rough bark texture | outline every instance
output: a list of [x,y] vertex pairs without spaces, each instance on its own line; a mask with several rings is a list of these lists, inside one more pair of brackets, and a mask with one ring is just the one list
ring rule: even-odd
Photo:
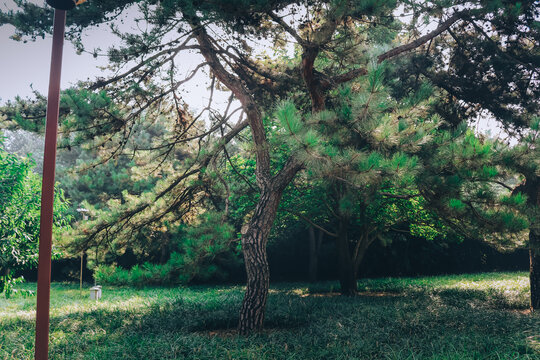
[[249,223],[246,233],[242,237],[242,245],[247,276],[247,286],[245,295],[241,309],[238,329],[241,334],[247,334],[254,331],[260,331],[263,327],[264,317],[269,285],[269,269],[266,248],[268,236],[274,220],[281,197],[281,191],[266,191],[263,192],[255,210],[255,212]]
[[298,171],[302,170],[303,164],[292,157],[276,176],[266,181],[260,181],[261,187],[261,194],[253,215],[242,238],[242,245],[247,277],[247,284],[246,291],[240,312],[238,329],[241,334],[247,334],[257,331],[261,331],[263,327],[265,309],[269,286],[269,271],[266,248],[268,237],[276,215],[283,191]]
[[315,113],[321,111],[325,108],[325,98],[321,88],[321,85],[319,81],[315,76],[314,69],[314,63],[319,51],[319,47],[309,47],[304,49],[302,60],[302,76],[310,94],[311,99],[312,103],[312,112]]

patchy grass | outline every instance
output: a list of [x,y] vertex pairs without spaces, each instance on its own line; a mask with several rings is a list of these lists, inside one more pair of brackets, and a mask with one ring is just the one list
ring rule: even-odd
[[[105,287],[101,302],[90,301],[87,291],[80,295],[78,285],[53,283],[51,295],[51,334],[50,359],[357,359],[540,359],[540,315],[527,313],[528,278],[526,273],[492,273],[482,274],[414,278],[370,279],[359,281],[360,296],[353,298],[335,297],[336,283],[300,284],[277,284],[272,287],[268,302],[266,331],[247,337],[238,336],[234,330],[243,293],[243,286],[234,286],[134,289],[130,288]],[[35,298],[17,298],[8,299],[0,298],[0,359],[33,359]],[[25,288],[34,289],[36,284],[26,284]]]

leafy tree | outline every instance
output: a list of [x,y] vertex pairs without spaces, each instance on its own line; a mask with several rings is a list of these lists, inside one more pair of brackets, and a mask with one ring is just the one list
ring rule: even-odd
[[[23,279],[13,279],[14,271],[30,268],[37,266],[41,191],[41,184],[40,177],[31,171],[35,163],[29,158],[23,159],[6,151],[3,146],[4,142],[0,141],[0,288],[8,298],[13,291],[13,284]],[[61,190],[55,190],[54,212],[54,232],[57,235],[68,228],[69,218],[66,213],[68,205]],[[54,253],[59,253],[53,248]]]
[[[118,226],[127,226],[134,218],[136,224],[162,218],[173,209],[181,208],[193,190],[178,189],[196,174],[206,169],[213,160],[244,128],[249,127],[256,160],[256,184],[259,192],[258,201],[242,236],[242,245],[247,275],[247,289],[240,313],[239,330],[244,333],[262,329],[269,282],[269,273],[266,252],[267,239],[284,189],[307,164],[293,153],[282,167],[275,167],[266,132],[264,111],[286,98],[292,98],[303,113],[320,113],[331,102],[339,85],[367,74],[368,57],[381,62],[427,45],[438,36],[474,21],[499,29],[509,36],[523,32],[522,23],[531,26],[537,6],[536,1],[522,1],[519,7],[508,1],[492,7],[492,1],[315,1],[301,2],[240,0],[229,2],[216,1],[140,2],[95,0],[74,10],[68,20],[68,36],[81,48],[81,29],[110,22],[129,9],[146,30],[138,34],[124,33],[112,22],[111,28],[123,43],[107,52],[112,66],[119,74],[81,85],[89,90],[71,92],[71,96],[84,106],[65,108],[64,130],[79,141],[110,138],[111,134],[117,134],[112,154],[119,154],[135,123],[149,121],[163,113],[163,104],[168,104],[179,125],[154,148],[171,149],[191,139],[210,139],[209,134],[221,132],[221,138],[211,143],[199,141],[196,160],[182,167],[170,169],[170,176],[157,186],[154,195],[142,196],[138,203],[114,214],[112,221],[95,226],[89,237],[95,238]],[[241,106],[245,119],[235,124],[228,123],[230,115],[219,116],[209,129],[196,131],[179,99],[182,85],[204,67],[210,68],[211,85],[228,89]],[[17,38],[42,36],[51,30],[51,10],[23,1],[19,5],[23,12],[0,13],[0,23],[15,24]],[[280,49],[288,41],[294,42],[300,55],[297,60],[279,61],[253,48],[258,44]],[[203,59],[193,72],[181,77],[176,56],[195,49]],[[478,49],[459,45],[465,58],[489,65],[505,55],[496,53],[486,59]],[[410,34],[405,44],[386,51],[378,46],[399,35]],[[394,15],[399,9],[413,12],[413,21],[406,23],[398,22]],[[418,31],[419,21],[438,23],[433,30],[423,35]],[[34,108],[12,118],[24,125]],[[444,58],[447,43],[437,42],[437,52]],[[434,65],[439,72],[449,71],[445,62]],[[324,57],[336,60],[330,64],[320,62]],[[357,56],[369,48],[372,56]],[[522,49],[529,45],[518,42],[515,48]],[[481,39],[480,45],[491,43],[489,39]],[[510,99],[502,97],[504,103],[510,103]],[[524,72],[518,66],[516,75]]]

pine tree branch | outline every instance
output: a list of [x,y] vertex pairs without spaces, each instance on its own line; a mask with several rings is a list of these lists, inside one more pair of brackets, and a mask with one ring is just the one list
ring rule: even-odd
[[303,46],[308,44],[308,42],[301,37],[293,28],[286,23],[283,19],[273,12],[268,12],[268,14],[272,20],[278,24],[288,33],[296,40],[299,45]]
[[472,181],[485,182],[487,182],[497,184],[505,188],[510,191],[512,191],[515,189],[501,181],[488,179],[474,179],[474,178],[470,180]]
[[470,10],[463,10],[455,13],[437,27],[436,29],[429,33],[407,44],[402,45],[388,51],[378,56],[378,64],[385,60],[396,56],[400,54],[414,49],[424,44],[445,31],[450,28],[453,24],[462,19],[470,14]]
[[291,155],[283,167],[279,172],[272,180],[272,186],[276,189],[283,190],[290,182],[299,171],[304,168],[304,163],[296,158],[294,155]]
[[263,187],[267,186],[270,179],[270,158],[266,136],[261,114],[255,101],[243,84],[241,79],[227,71],[217,56],[219,50],[214,47],[210,38],[206,31],[200,24],[199,20],[195,17],[184,14],[184,18],[188,21],[200,46],[200,51],[215,75],[223,84],[229,88],[240,102],[246,114],[252,134],[256,149],[256,158],[257,160],[256,175],[259,186]]
[[[146,202],[135,207],[134,209],[123,212],[119,217],[103,223],[95,225],[92,231],[87,236],[85,243],[86,245],[95,238],[102,232],[107,231],[114,227],[122,227],[127,225],[133,217],[147,209],[158,200],[164,197],[180,184],[181,182],[189,177],[198,173],[209,164],[212,159],[242,130],[248,126],[248,120],[244,120],[236,125],[234,128],[222,137],[222,141],[218,142],[212,151],[206,153],[204,157],[195,163],[198,167],[191,167],[187,169],[173,181],[164,189],[159,192],[152,200],[151,202]],[[148,223],[155,221],[157,217],[152,217],[152,220],[147,222]],[[175,201],[173,205],[178,206],[178,201]]]
[[421,195],[420,193],[416,194],[404,195],[394,194],[386,192],[379,192],[380,195],[392,198],[401,199],[409,199],[422,196]]
[[524,62],[520,59],[513,56],[507,52],[501,49],[498,43],[491,38],[475,21],[472,20],[468,22],[473,25],[476,30],[483,35],[486,40],[492,44],[495,49],[497,49],[497,52],[506,58],[513,62],[516,62],[532,71],[533,73],[537,73],[538,69],[531,64]]
[[88,89],[93,90],[104,87],[119,80],[123,79],[132,74],[143,67],[159,57],[167,54],[171,54],[171,55],[160,61],[150,69],[154,69],[161,66],[172,59],[177,56],[180,51],[190,49],[197,49],[197,46],[186,45],[194,37],[190,36],[183,43],[176,47],[163,50],[155,54],[149,58],[142,61],[137,65],[123,73],[106,80],[98,79],[95,83],[88,87]]
[[331,89],[337,85],[353,80],[356,78],[367,74],[367,70],[364,68],[357,68],[359,69],[354,69],[343,74],[321,80],[321,87],[325,90]]
[[314,227],[320,230],[326,234],[333,237],[337,237],[337,234],[329,231],[314,222],[307,217],[303,215],[300,213],[286,209],[283,210],[298,217],[302,219]]

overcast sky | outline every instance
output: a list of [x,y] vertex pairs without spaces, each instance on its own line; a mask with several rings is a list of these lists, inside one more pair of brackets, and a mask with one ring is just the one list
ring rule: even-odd
[[[47,36],[34,42],[30,41],[26,43],[9,39],[14,33],[14,28],[10,25],[0,26],[0,104],[13,99],[18,95],[24,97],[32,96],[32,88],[43,94],[47,94],[51,57],[52,35]],[[61,84],[62,89],[67,88],[80,80],[93,79],[99,76],[104,76],[103,71],[97,67],[107,65],[106,56],[95,58],[89,53],[76,54],[74,46],[67,40],[64,44]],[[184,100],[188,103],[193,111],[205,107],[208,100],[208,78],[203,74],[198,74],[192,81],[188,82],[182,90]],[[100,47],[102,54],[119,40],[109,32],[107,27],[88,29],[83,34],[83,42],[88,51]],[[187,74],[201,62],[201,55],[191,54],[183,54],[180,62],[183,73]],[[120,26],[128,31],[130,26],[137,30],[130,19],[135,16],[127,11],[125,24]],[[214,97],[219,101],[224,103],[229,95],[216,92]],[[0,10],[15,9],[14,4],[8,2],[0,4]],[[44,0],[35,0],[35,3],[44,4]]]
[[[15,41],[9,38],[14,33],[13,26],[1,26],[0,31],[0,77],[1,81],[0,92],[0,101],[4,102],[13,98],[17,95],[26,96],[31,95],[31,85],[35,89],[46,94],[48,85],[52,40],[51,36],[32,42],[25,43]],[[99,73],[96,67],[100,62],[89,54],[77,55],[72,45],[66,41],[64,48],[62,75],[62,88],[66,88],[70,84],[94,76]]]

